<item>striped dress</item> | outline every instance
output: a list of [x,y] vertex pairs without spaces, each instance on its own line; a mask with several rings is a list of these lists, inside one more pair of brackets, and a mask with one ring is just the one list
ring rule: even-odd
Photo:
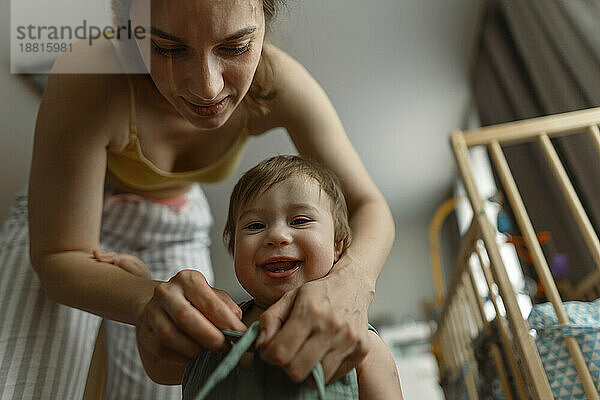
[[[92,314],[56,303],[46,296],[31,265],[29,255],[27,208],[27,192],[23,191],[16,195],[8,218],[4,223],[0,232],[0,400],[35,399],[68,400],[82,398],[92,354],[101,318]],[[213,221],[206,198],[199,184],[194,184],[178,209],[159,203],[118,195],[110,186],[106,187],[99,249],[135,255],[150,268],[153,279],[166,281],[182,269],[196,269],[203,273],[209,283],[214,283],[209,253],[209,230]],[[104,394],[104,400],[165,399],[181,399],[181,386],[164,386],[153,383],[145,374],[137,350],[134,326],[106,320],[104,324],[106,345],[107,379]]]

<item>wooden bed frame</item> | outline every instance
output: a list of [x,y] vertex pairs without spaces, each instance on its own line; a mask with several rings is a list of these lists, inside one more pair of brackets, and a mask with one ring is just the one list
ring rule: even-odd
[[[486,146],[532,257],[534,266],[548,299],[552,304],[560,324],[569,323],[560,294],[555,284],[519,192],[500,145],[528,142],[538,142],[590,251],[597,269],[583,284],[575,288],[576,297],[588,300],[597,299],[600,280],[600,243],[587,215],[550,140],[555,137],[585,132],[590,135],[600,158],[600,108],[586,110],[498,125],[465,132],[457,131],[451,134],[451,144],[458,167],[473,213],[470,227],[460,240],[455,278],[443,303],[443,309],[432,341],[437,352],[441,376],[453,377],[462,376],[469,399],[479,399],[476,385],[477,367],[471,343],[476,336],[486,332],[491,333],[492,327],[484,312],[484,299],[480,296],[469,260],[473,254],[479,261],[495,312],[500,344],[491,344],[489,355],[507,399],[527,399],[531,398],[545,400],[554,399],[538,352],[528,325],[519,308],[515,291],[509,280],[496,240],[497,232],[485,214],[484,202],[475,183],[468,150],[474,146]],[[565,340],[588,399],[600,400],[576,339],[571,337]],[[506,371],[510,371],[514,381],[511,386]],[[502,306],[506,313],[499,312]]]

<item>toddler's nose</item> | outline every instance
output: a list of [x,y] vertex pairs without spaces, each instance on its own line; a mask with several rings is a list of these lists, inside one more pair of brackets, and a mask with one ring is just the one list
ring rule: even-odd
[[289,245],[293,239],[286,228],[277,227],[273,227],[269,232],[267,236],[265,241],[265,245],[270,247],[273,246],[282,246]]

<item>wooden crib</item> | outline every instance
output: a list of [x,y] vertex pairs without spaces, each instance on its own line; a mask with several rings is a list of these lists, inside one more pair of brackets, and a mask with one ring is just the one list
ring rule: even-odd
[[[600,282],[600,243],[587,215],[550,140],[555,137],[588,131],[600,158],[600,108],[592,109],[504,124],[468,131],[458,131],[451,134],[451,144],[466,193],[473,211],[473,217],[469,228],[460,240],[454,279],[445,298],[433,341],[437,354],[441,376],[450,379],[460,377],[467,399],[478,399],[477,380],[478,370],[472,343],[475,338],[494,329],[500,339],[489,346],[489,359],[495,370],[506,399],[537,399],[546,400],[554,398],[534,340],[529,333],[530,329],[519,308],[515,291],[509,279],[497,242],[497,231],[485,214],[485,204],[476,185],[468,151],[473,146],[486,146],[516,220],[533,260],[533,264],[548,299],[552,304],[560,324],[568,323],[560,293],[552,276],[502,149],[501,145],[537,141],[570,209],[591,253],[597,268],[585,282],[574,289],[575,298],[588,300],[597,299]],[[565,341],[588,399],[599,399],[581,350],[575,339],[569,336]],[[468,261],[473,257],[477,260],[485,278],[489,299],[493,305],[496,317],[493,326],[484,313],[484,299],[480,296],[472,266]]]

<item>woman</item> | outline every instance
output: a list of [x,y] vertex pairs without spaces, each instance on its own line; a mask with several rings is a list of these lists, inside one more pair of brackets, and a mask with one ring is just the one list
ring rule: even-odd
[[[241,311],[225,293],[212,289],[206,234],[212,220],[198,183],[222,179],[235,165],[247,137],[284,126],[301,155],[317,160],[338,174],[347,195],[354,240],[327,277],[304,285],[284,297],[261,316],[262,333],[258,343],[264,359],[285,369],[294,380],[304,380],[318,360],[322,362],[326,380],[337,379],[359,363],[365,355],[367,312],[378,276],[393,241],[393,224],[387,205],[365,171],[324,91],[296,61],[274,46],[262,43],[277,0],[189,0],[174,2],[155,0],[152,4],[151,56],[142,60],[151,72],[147,75],[51,74],[38,114],[29,187],[29,243],[24,225],[25,197],[18,198],[3,232],[2,274],[10,283],[1,287],[0,308],[9,310],[0,324],[0,357],[12,367],[0,370],[0,398],[80,398],[99,321],[102,316],[107,323],[108,375],[106,398],[175,398],[181,395],[178,387],[162,387],[144,379],[135,350],[136,343],[145,371],[155,383],[178,384],[187,361],[204,349],[222,349],[226,343],[219,329],[245,330],[240,320]],[[91,58],[109,71],[127,63],[126,50],[105,40],[90,47],[81,43],[55,63],[54,72],[67,71]],[[150,268],[154,279],[92,258],[100,248],[121,252],[114,264],[126,264],[127,254],[138,257]],[[143,0],[115,2],[118,18],[135,22],[142,13]],[[28,269],[27,246],[37,277]]]

